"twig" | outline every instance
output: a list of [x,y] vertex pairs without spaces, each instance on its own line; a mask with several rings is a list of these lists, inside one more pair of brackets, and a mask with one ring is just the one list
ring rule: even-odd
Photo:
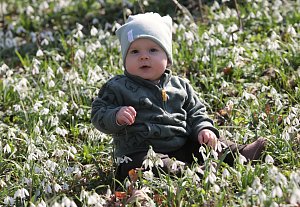
[[234,2],[234,6],[237,13],[237,14],[239,21],[239,28],[236,30],[232,32],[232,34],[238,32],[238,31],[242,31],[243,29],[242,18],[241,20],[240,12],[238,6],[237,0],[232,1]]
[[190,20],[194,22],[194,18],[193,17],[187,8],[186,8],[180,4],[177,0],[173,0],[173,1],[178,8],[182,11],[182,13],[190,18]]
[[142,0],[138,0],[138,2],[140,9],[142,13],[145,13],[144,7],[141,1]]
[[198,2],[199,6],[199,10],[200,14],[201,22],[203,22],[203,14],[202,13],[203,9],[202,0],[199,0]]

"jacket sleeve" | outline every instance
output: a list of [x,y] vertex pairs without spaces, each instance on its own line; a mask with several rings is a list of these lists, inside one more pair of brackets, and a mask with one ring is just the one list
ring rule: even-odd
[[95,99],[92,104],[91,117],[91,121],[92,123],[98,130],[107,134],[112,134],[117,133],[121,130],[125,128],[127,126],[121,126],[116,123],[116,114],[118,111],[122,106],[118,105],[117,102],[117,95],[110,85],[107,83],[103,85],[99,92],[97,97]]
[[189,127],[190,125],[190,129],[192,132],[192,138],[197,141],[198,134],[201,130],[205,129],[209,129],[215,133],[218,138],[219,138],[219,132],[214,126],[213,120],[208,117],[205,106],[202,104],[198,96],[190,84],[186,83],[186,90],[188,94],[188,96],[185,103],[185,109],[187,113],[187,122]]

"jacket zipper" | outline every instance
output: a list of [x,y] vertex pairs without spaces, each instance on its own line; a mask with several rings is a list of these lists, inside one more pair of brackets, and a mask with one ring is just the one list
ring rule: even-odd
[[168,97],[165,89],[163,88],[162,88],[161,92],[162,94],[163,107],[165,111],[166,108],[166,102]]

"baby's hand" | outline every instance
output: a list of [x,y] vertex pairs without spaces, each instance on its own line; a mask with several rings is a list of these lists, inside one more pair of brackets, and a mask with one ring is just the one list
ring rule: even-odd
[[217,140],[218,140],[215,134],[211,130],[207,129],[205,129],[201,130],[198,134],[198,141],[201,145],[204,144],[208,145],[209,146],[215,150],[217,145]]
[[126,106],[122,107],[117,113],[116,116],[116,120],[117,124],[122,125],[132,125],[134,123],[136,115],[136,112],[134,108],[130,106]]

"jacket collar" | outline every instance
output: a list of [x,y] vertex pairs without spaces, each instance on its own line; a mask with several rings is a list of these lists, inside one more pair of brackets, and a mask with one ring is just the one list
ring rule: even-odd
[[133,75],[127,72],[127,70],[124,71],[125,76],[126,76],[132,80],[133,81],[145,86],[152,85],[150,86],[157,85],[161,85],[159,86],[164,87],[169,81],[172,75],[172,74],[171,70],[167,69],[166,69],[163,75],[161,76],[159,84],[157,84],[153,82],[142,78],[138,76]]

